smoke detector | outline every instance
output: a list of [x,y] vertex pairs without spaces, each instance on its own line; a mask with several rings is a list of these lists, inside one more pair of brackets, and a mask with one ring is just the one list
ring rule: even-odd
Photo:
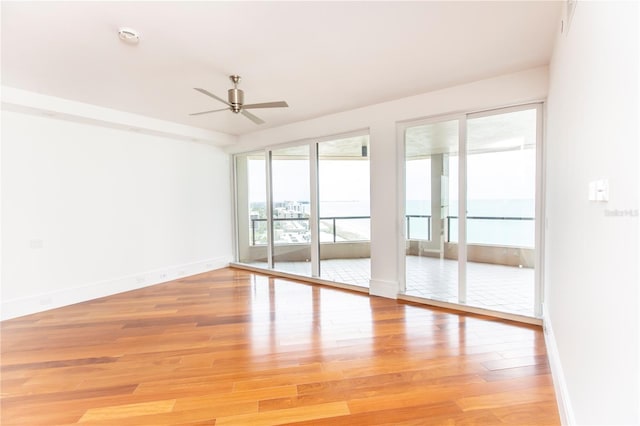
[[139,43],[140,38],[138,32],[130,28],[122,27],[123,28],[119,28],[118,33],[119,38],[125,43],[134,45]]

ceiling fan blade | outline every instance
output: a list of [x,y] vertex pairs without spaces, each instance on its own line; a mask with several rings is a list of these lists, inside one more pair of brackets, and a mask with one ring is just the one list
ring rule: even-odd
[[256,124],[260,125],[265,123],[266,122],[256,116],[247,111],[244,110],[244,108],[241,112],[241,114],[248,118]]
[[225,104],[230,106],[230,104],[225,100],[215,95],[204,89],[200,88],[194,88],[194,90],[211,97]]
[[273,108],[284,107],[288,107],[288,106],[287,102],[283,101],[276,101],[274,102],[260,103],[243,105],[244,110],[245,109],[250,108]]
[[188,114],[191,116],[195,116],[200,115],[217,112],[228,110],[230,109],[228,108],[224,108],[220,109],[214,110]]

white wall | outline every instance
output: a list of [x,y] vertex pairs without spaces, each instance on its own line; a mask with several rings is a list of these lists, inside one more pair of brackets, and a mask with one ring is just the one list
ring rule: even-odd
[[[21,111],[13,105],[2,112],[2,319],[9,318],[136,288],[224,266],[232,259],[229,156],[216,146],[153,134],[151,125],[144,133],[104,126],[105,121],[67,115],[39,115],[35,110]],[[194,137],[183,133],[182,139]]]
[[226,148],[230,153],[245,152],[276,144],[343,133],[361,129],[370,129],[371,205],[371,277],[370,290],[372,294],[396,297],[400,283],[399,243],[404,241],[403,219],[399,213],[398,187],[397,122],[454,113],[486,109],[546,99],[548,70],[543,67],[507,75],[362,108],[276,128],[263,130],[239,137],[239,143]]
[[[551,349],[558,387],[566,409],[566,422],[578,424],[640,424],[638,380],[640,357],[638,319],[638,216],[606,216],[606,210],[633,209],[636,215],[639,207],[638,140],[638,5],[634,2],[578,2],[568,35],[559,35],[550,67],[550,81],[547,116],[547,195],[546,199],[548,226],[546,233],[546,322],[552,334]],[[589,182],[596,179],[609,179],[610,199],[607,204],[587,201]]]

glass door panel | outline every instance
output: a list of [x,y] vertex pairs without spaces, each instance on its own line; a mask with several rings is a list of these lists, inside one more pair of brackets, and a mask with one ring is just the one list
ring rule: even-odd
[[236,209],[238,262],[267,268],[267,227],[266,168],[265,151],[259,151],[235,156],[236,190]]
[[370,278],[370,234],[369,139],[368,135],[363,135],[318,143],[318,184],[319,204],[320,278],[339,282],[368,287]]
[[454,303],[458,303],[458,268],[456,239],[458,227],[457,217],[458,201],[458,166],[459,120],[451,120],[415,126],[407,128],[404,135],[405,153],[405,212],[406,216],[405,267],[405,294]]
[[535,287],[535,245],[537,108],[491,115],[468,118],[467,122],[466,193],[467,214],[466,221],[467,249],[467,304],[500,311],[533,316]]
[[271,150],[271,182],[272,238],[273,268],[281,271],[311,276],[311,241],[310,218],[311,213],[309,144],[299,146]]

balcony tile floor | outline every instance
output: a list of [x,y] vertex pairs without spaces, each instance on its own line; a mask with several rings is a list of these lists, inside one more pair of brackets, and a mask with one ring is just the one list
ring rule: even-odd
[[[471,262],[467,263],[467,305],[533,317],[534,291],[534,269]],[[406,263],[407,278],[405,295],[454,303],[458,303],[457,292],[458,261],[453,260],[414,256],[406,256]],[[342,259],[322,260],[321,265],[321,279],[360,286],[368,287],[370,278],[370,258]],[[275,269],[285,272],[307,276],[311,276],[311,262],[278,262]],[[255,262],[250,265],[266,268],[268,264]]]
[[[467,305],[534,317],[534,269],[473,262],[467,262]],[[442,301],[458,303],[457,297],[458,291],[457,279],[458,275],[458,262],[454,260],[442,259],[414,256],[407,256],[407,277],[405,294],[420,297]]]

